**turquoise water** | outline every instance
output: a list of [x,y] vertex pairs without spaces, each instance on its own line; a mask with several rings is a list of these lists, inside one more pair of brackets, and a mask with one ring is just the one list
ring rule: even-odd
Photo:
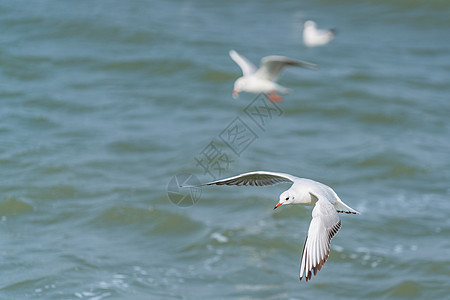
[[[220,2],[198,1],[0,1],[0,268],[1,272],[0,299],[426,299],[445,299],[449,297],[450,259],[449,185],[450,175],[450,38],[449,1],[288,1],[280,3],[273,1]],[[332,241],[331,255],[322,270],[307,284],[298,281],[299,260],[312,212],[310,207],[286,207],[272,211],[280,193],[290,186],[283,184],[266,187],[205,187],[192,205],[178,206],[169,201],[167,188],[174,175],[192,173],[202,182],[254,170],[280,171],[317,180],[332,186],[346,204],[360,211],[362,215],[341,215],[342,228]],[[241,72],[227,54],[232,48],[256,63],[265,55],[279,54],[319,64],[320,71],[292,68],[285,71],[279,82],[292,90],[264,121],[249,118],[259,98],[243,93],[238,100],[231,99],[232,84]],[[308,19],[314,19],[320,28],[337,27],[338,37],[325,47],[307,49],[301,42],[302,23]],[[230,159],[208,175],[198,162],[212,141]],[[251,129],[251,139],[231,151],[226,144],[227,131],[239,120]]]

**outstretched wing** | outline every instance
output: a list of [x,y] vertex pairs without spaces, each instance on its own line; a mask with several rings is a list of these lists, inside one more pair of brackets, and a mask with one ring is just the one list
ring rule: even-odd
[[255,76],[262,79],[273,81],[277,80],[282,70],[287,66],[296,66],[308,68],[313,69],[318,69],[318,66],[314,64],[302,61],[292,59],[287,57],[281,56],[269,56],[262,58],[260,68],[256,71]]
[[249,186],[262,186],[271,185],[284,182],[293,182],[298,178],[292,175],[283,173],[262,171],[251,172],[242,174],[228,178],[220,180],[214,181],[208,183],[202,184],[199,186],[210,185],[226,185]]
[[230,57],[238,64],[242,71],[244,76],[246,76],[252,74],[256,71],[256,69],[255,65],[248,60],[243,56],[239,54],[234,50],[230,50],[229,53]]
[[312,212],[312,218],[303,250],[301,261],[299,277],[301,281],[304,276],[306,281],[311,280],[312,274],[316,275],[320,270],[328,258],[330,251],[330,242],[333,236],[337,233],[341,226],[341,223],[335,208],[327,199],[321,199],[319,198]]

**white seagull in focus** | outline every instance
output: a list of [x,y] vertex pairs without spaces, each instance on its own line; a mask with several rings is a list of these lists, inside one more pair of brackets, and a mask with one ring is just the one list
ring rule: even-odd
[[330,42],[334,37],[336,33],[336,29],[325,30],[321,30],[316,28],[316,23],[313,21],[309,20],[304,23],[303,38],[304,44],[309,47],[319,46],[324,45]]
[[301,178],[288,174],[275,172],[259,171],[255,171],[220,180],[214,181],[200,185],[200,186],[209,185],[266,186],[284,182],[289,183],[293,183],[291,187],[280,195],[279,201],[274,208],[275,209],[283,205],[296,204],[308,206],[315,206],[312,211],[312,219],[310,224],[301,259],[300,272],[299,276],[300,282],[304,276],[306,282],[322,268],[328,257],[330,252],[330,242],[333,236],[337,233],[341,226],[341,222],[337,213],[359,214],[360,213],[345,204],[331,188],[323,184],[309,179]]
[[318,69],[317,65],[302,61],[296,60],[282,56],[267,56],[261,59],[261,63],[259,69],[242,55],[238,54],[234,49],[229,52],[230,57],[238,64],[242,71],[243,75],[235,81],[232,94],[233,98],[237,98],[240,92],[243,91],[253,93],[263,93],[267,95],[269,100],[273,102],[278,102],[282,101],[282,97],[276,94],[276,92],[285,93],[289,93],[290,90],[280,85],[275,82],[279,76],[284,67],[289,66],[298,66],[313,69]]

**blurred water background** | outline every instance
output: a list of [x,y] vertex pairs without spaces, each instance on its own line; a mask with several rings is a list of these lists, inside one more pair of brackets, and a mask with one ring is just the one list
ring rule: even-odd
[[[450,291],[450,196],[450,101],[450,1],[353,1],[133,1],[16,1],[0,1],[0,299],[426,299],[448,299]],[[323,269],[307,284],[298,281],[299,261],[312,210],[307,207],[285,207],[272,211],[278,197],[289,185],[254,188],[230,187],[203,187],[201,198],[188,208],[172,204],[166,190],[173,175],[192,172],[201,182],[254,170],[280,171],[317,180],[332,186],[344,202],[360,211],[362,215],[341,215],[342,228],[333,240],[331,254]],[[262,56],[276,54],[318,63],[320,71],[292,68],[286,70],[279,83],[292,89],[261,127],[244,112],[256,96],[243,93],[237,101],[231,98],[232,84],[241,71],[227,54],[233,48],[257,64]],[[339,36],[327,46],[307,49],[301,41],[302,23],[311,18],[322,28],[337,27]],[[255,137],[233,153],[222,138],[235,120],[245,122]],[[198,161],[214,142],[229,160],[207,174]]]

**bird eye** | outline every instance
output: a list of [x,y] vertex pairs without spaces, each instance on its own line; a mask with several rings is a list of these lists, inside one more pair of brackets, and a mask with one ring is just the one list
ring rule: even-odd
[[286,197],[285,201],[286,199],[286,201],[289,200],[289,197]]

